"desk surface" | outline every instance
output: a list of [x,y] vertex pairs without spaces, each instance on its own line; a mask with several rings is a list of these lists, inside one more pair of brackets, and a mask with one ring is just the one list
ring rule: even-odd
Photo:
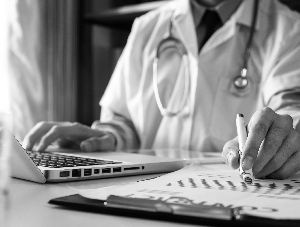
[[[0,209],[0,226],[11,227],[30,227],[63,227],[70,226],[74,227],[81,226],[96,227],[103,226],[128,226],[132,227],[137,226],[154,226],[154,225],[175,227],[176,226],[195,226],[193,225],[159,221],[117,216],[111,215],[70,210],[48,204],[48,201],[53,198],[74,194],[78,193],[78,189],[91,189],[103,187],[121,183],[130,182],[153,177],[159,174],[154,175],[149,175],[115,178],[64,183],[48,184],[39,184],[22,180],[12,179],[10,183],[10,188],[8,202],[8,208],[4,211]],[[204,165],[203,168],[207,169],[224,168],[228,168],[224,165]]]

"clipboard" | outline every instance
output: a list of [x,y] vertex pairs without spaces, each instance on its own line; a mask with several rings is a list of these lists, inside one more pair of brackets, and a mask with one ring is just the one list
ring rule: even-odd
[[300,226],[300,220],[278,220],[256,217],[242,214],[236,209],[220,207],[213,207],[205,205],[190,205],[170,203],[147,199],[129,198],[110,195],[106,201],[86,198],[78,194],[51,199],[48,203],[53,205],[57,205],[69,209],[91,212],[114,215],[157,220],[195,224],[213,226],[239,226],[252,227],[256,225],[269,227],[268,226],[284,227],[289,226],[296,227]]

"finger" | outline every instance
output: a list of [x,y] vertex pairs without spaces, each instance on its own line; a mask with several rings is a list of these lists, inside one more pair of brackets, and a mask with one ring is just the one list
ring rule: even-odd
[[51,144],[55,141],[60,138],[65,138],[69,129],[69,127],[67,126],[55,125],[44,135],[42,137],[40,141],[38,146],[34,149],[38,151],[43,151]]
[[89,127],[82,125],[78,123],[67,123],[69,124],[57,125],[53,126],[41,139],[41,140],[36,150],[41,151],[45,150],[49,145],[58,139],[68,139],[73,141],[78,144],[82,142],[81,141],[91,137],[104,135],[104,133],[100,131],[94,130]]
[[[258,174],[270,161],[272,158],[277,156],[277,152],[281,149],[280,148],[291,132],[292,128],[292,119],[290,116],[286,115],[278,115],[276,114],[273,122],[268,131],[264,141],[262,144],[255,163],[253,167],[253,171],[254,175]],[[281,160],[281,161],[276,164],[280,164],[279,163],[283,164],[283,160]],[[293,153],[285,153],[291,155]],[[281,152],[281,154],[282,154],[286,152]]]
[[264,166],[262,170],[255,175],[258,178],[262,178],[267,176],[274,172],[278,171],[287,161],[294,153],[300,149],[300,143],[299,145],[300,138],[300,134],[294,130],[292,130],[290,134],[288,136],[283,142],[281,146],[274,157]]
[[278,179],[285,179],[289,177],[294,173],[300,170],[300,164],[299,166],[300,158],[300,151],[294,153],[293,154],[279,169],[272,173],[267,176],[267,178]]
[[32,150],[35,144],[39,142],[42,136],[43,135],[47,133],[56,123],[54,122],[39,122],[27,133],[23,140],[22,145],[25,150]]
[[80,148],[79,144],[74,141],[68,139],[64,139],[60,138],[56,140],[57,145],[62,148],[72,148],[77,149],[75,148],[79,149]]
[[240,157],[239,154],[238,141],[237,137],[232,140],[229,141],[224,145],[222,155],[223,159],[227,165],[228,164],[232,169],[237,169],[239,166],[239,161]]
[[81,149],[82,150],[88,152],[96,151],[100,151],[115,150],[115,139],[113,135],[109,133],[107,133],[107,134],[100,137],[93,137],[86,140],[82,141],[80,145]]
[[255,112],[253,115],[250,122],[249,133],[245,144],[243,148],[241,160],[243,168],[248,169],[252,168],[253,164],[255,161],[258,154],[258,152],[262,143],[266,136],[269,129],[274,121],[275,115],[274,111],[273,111],[269,108],[263,108],[265,109]]

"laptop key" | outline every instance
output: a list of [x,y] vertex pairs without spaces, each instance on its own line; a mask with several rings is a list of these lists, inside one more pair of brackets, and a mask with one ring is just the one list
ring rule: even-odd
[[119,164],[123,162],[117,162],[106,160],[88,158],[72,156],[56,154],[53,154],[49,152],[40,152],[26,151],[29,156],[37,166],[47,167],[52,168],[75,167],[76,166],[91,166],[98,165],[115,164]]

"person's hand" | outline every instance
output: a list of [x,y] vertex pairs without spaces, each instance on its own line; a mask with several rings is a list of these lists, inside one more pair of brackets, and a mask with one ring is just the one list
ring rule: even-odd
[[[248,169],[252,168],[253,173],[256,178],[264,178],[285,179],[300,169],[300,135],[293,127],[293,119],[288,115],[282,115],[276,114],[271,108],[265,108],[254,113],[249,123],[248,128],[249,133],[245,144],[243,148],[243,154],[241,158],[241,162],[244,169]],[[237,137],[232,140],[228,141],[224,146],[222,154],[224,160],[228,165],[234,169],[238,168],[240,162],[238,141]]]
[[86,126],[79,123],[61,122],[41,122],[37,124],[28,132],[23,141],[23,145],[24,149],[29,150],[44,151],[51,143],[56,142],[61,147],[80,147],[84,151],[89,152],[99,150],[115,150],[115,138],[112,134],[108,132],[98,131]]

